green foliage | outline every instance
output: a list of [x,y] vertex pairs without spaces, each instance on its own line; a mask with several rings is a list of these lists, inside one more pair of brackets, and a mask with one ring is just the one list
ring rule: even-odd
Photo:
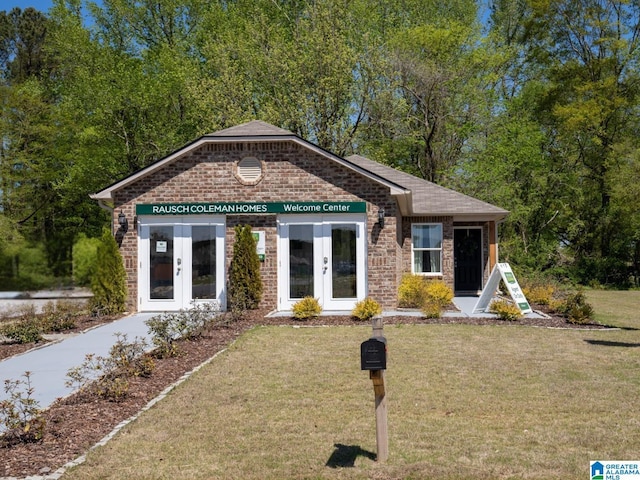
[[0,333],[14,342],[22,344],[26,343],[39,342],[42,340],[40,325],[36,316],[23,316],[13,321],[6,323],[0,328]]
[[[24,243],[18,243],[15,249],[10,249],[16,253],[10,256],[5,256],[0,268],[0,288],[11,290],[34,290],[49,287],[55,284],[56,280],[47,265],[47,255],[44,245],[38,244],[31,245]],[[0,262],[4,258],[0,255]]]
[[293,317],[300,320],[304,320],[317,317],[321,314],[322,308],[320,304],[318,299],[310,296],[302,299],[296,302],[292,307]]
[[398,288],[398,302],[400,307],[411,308],[420,308],[425,300],[427,293],[427,285],[423,276],[415,274],[404,274]]
[[360,320],[364,321],[369,320],[374,317],[382,314],[382,308],[380,304],[374,299],[367,296],[366,298],[356,303],[351,313],[352,316]]
[[[487,157],[486,200],[491,201],[490,191],[504,196],[503,206],[513,212],[501,232],[506,241],[501,244],[502,258],[542,270],[557,271],[583,284],[597,283],[628,286],[631,274],[638,278],[637,217],[633,212],[634,198],[632,185],[637,165],[637,149],[634,139],[638,121],[630,105],[637,106],[640,98],[637,85],[640,77],[635,62],[636,39],[628,34],[640,26],[640,5],[622,1],[600,2],[585,0],[578,2],[497,3],[494,13],[494,37],[498,44],[509,47],[513,55],[505,73],[503,86],[510,96],[498,121],[487,126],[489,137],[478,144]],[[472,181],[485,182],[481,178],[471,175]],[[529,60],[522,62],[525,52]],[[476,160],[484,155],[473,154]]]
[[146,323],[152,336],[152,341],[156,348],[154,354],[160,358],[173,357],[179,353],[178,340],[195,338],[201,336],[206,329],[219,315],[220,309],[218,303],[196,303],[188,310],[181,310],[177,312],[169,312],[154,316],[144,322]]
[[502,320],[511,321],[515,321],[522,317],[522,314],[519,308],[511,302],[507,300],[502,299],[492,301],[489,307],[489,311],[495,314]]
[[[0,15],[0,70],[3,82],[0,122],[3,140],[0,156],[0,238],[13,239],[0,245],[0,288],[33,288],[70,275],[72,245],[80,232],[94,238],[108,219],[88,194],[132,173],[204,133],[259,117],[342,155],[357,151],[378,161],[458,189],[511,211],[501,228],[501,257],[515,266],[554,272],[581,282],[627,286],[640,281],[640,215],[635,208],[640,160],[637,147],[639,83],[636,55],[640,5],[625,1],[496,2],[491,9],[490,32],[483,34],[476,2],[335,2],[218,2],[161,0],[153,3],[105,2],[82,12],[69,2],[56,2],[48,17],[28,8]],[[244,308],[254,300],[237,291],[236,306]],[[73,265],[77,281],[84,282],[83,266]],[[37,261],[25,251],[27,244],[38,251]],[[82,16],[89,15],[90,32]]]
[[553,303],[555,310],[559,313],[567,317],[567,321],[574,324],[588,324],[592,322],[594,313],[593,307],[588,303],[582,290],[577,290],[579,291],[565,293],[561,298]]
[[126,275],[122,258],[115,240],[108,229],[104,229],[100,244],[97,250],[98,260],[95,272],[91,280],[91,288],[93,293],[92,306],[93,310],[102,314],[116,314],[124,311],[127,294],[126,283]]
[[2,444],[7,445],[41,440],[44,434],[46,422],[37,400],[33,398],[34,389],[31,384],[31,372],[27,371],[23,374],[24,380],[5,380],[4,390],[8,397],[0,402],[0,440]]
[[33,304],[16,311],[13,317],[4,318],[4,322],[0,326],[0,333],[15,343],[24,343],[41,342],[43,333],[67,331],[76,327],[76,318],[80,315],[86,313],[86,309],[84,305],[76,302],[61,300],[57,302],[48,302],[44,305],[41,313],[37,313]]
[[72,259],[72,263],[73,279],[76,286],[89,286],[96,270],[98,258],[97,253],[101,240],[97,238],[87,238],[85,234],[80,234],[77,241],[73,244]]
[[116,341],[110,350],[109,359],[111,363],[110,368],[119,374],[128,377],[149,377],[155,368],[155,364],[152,358],[146,354],[147,345],[145,341],[136,338],[133,342],[128,342],[125,334],[116,333]]
[[113,401],[122,401],[128,394],[131,377],[147,377],[151,375],[155,367],[155,361],[146,353],[147,343],[137,338],[132,342],[128,342],[126,334],[115,333],[117,339],[111,349],[108,356],[104,357],[93,354],[87,354],[82,364],[67,371],[66,386],[75,388],[88,395],[93,395]]
[[253,237],[251,227],[247,225],[241,226],[235,226],[235,241],[233,249],[233,254],[228,275],[228,297],[229,305],[232,311],[244,311],[258,308],[262,296],[263,288],[260,269],[260,261],[256,249],[256,241]]
[[49,302],[44,306],[41,314],[39,315],[41,328],[41,332],[60,332],[72,329],[76,327],[76,318],[80,315],[86,312],[85,306],[76,302],[60,300],[57,302]]

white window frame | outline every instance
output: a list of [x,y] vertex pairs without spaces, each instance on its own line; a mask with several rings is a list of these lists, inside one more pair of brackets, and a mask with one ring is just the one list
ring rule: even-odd
[[[412,273],[427,276],[443,276],[443,245],[444,241],[443,234],[443,223],[415,223],[411,225],[411,243],[412,247],[411,254],[411,265]],[[424,227],[435,226],[440,228],[440,248],[416,248],[414,240],[414,229],[417,227]],[[415,271],[415,264],[416,266],[415,256],[416,252],[422,252],[425,251],[430,251],[439,252],[439,256],[440,272],[431,272]]]

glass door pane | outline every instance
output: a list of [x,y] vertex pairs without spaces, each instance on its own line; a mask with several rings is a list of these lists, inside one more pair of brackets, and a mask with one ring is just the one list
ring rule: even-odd
[[355,224],[345,224],[347,225],[334,224],[331,229],[332,287],[332,298],[356,298],[357,294],[357,262],[356,247],[357,241]]
[[293,299],[299,299],[308,296],[314,296],[314,229],[313,225],[289,225],[289,297]]
[[150,254],[149,261],[150,270],[149,275],[149,291],[151,299],[174,299],[174,243],[173,226],[149,226],[149,250]]
[[192,254],[192,299],[216,299],[216,226],[207,225],[205,226],[192,226],[191,232]]

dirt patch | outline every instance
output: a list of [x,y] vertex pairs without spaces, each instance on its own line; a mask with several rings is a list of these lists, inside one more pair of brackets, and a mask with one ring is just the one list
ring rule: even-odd
[[[222,350],[235,339],[250,328],[257,325],[347,325],[364,324],[346,316],[324,317],[303,321],[298,321],[288,317],[265,317],[266,311],[256,311],[241,321],[213,328],[198,340],[180,342],[180,356],[156,360],[156,368],[150,377],[132,379],[128,396],[122,401],[114,402],[78,394],[56,402],[45,412],[46,428],[44,437],[41,441],[0,448],[0,476],[22,477],[51,473],[84,453],[108,434],[120,423],[140,411],[147,403],[184,374]],[[555,328],[607,328],[599,325],[579,326],[569,324],[562,317],[523,319],[516,322],[507,322],[492,318],[447,317],[436,319],[406,316],[384,318],[385,325],[400,324],[429,324],[526,325]],[[112,319],[104,318],[78,322],[78,332]],[[21,347],[27,349],[34,346],[1,345],[0,358],[5,358]]]

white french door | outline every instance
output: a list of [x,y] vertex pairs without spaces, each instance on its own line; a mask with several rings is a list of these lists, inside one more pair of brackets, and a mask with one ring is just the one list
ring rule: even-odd
[[279,310],[290,310],[295,303],[304,297],[311,296],[318,299],[324,310],[351,310],[357,301],[362,300],[366,295],[366,218],[362,215],[287,216],[279,218],[279,239],[278,306]]
[[224,248],[225,229],[224,218],[178,217],[147,218],[142,217],[138,220],[139,232],[139,273],[138,277],[139,311],[172,311],[189,308],[194,301],[217,301],[225,309],[224,268]]

